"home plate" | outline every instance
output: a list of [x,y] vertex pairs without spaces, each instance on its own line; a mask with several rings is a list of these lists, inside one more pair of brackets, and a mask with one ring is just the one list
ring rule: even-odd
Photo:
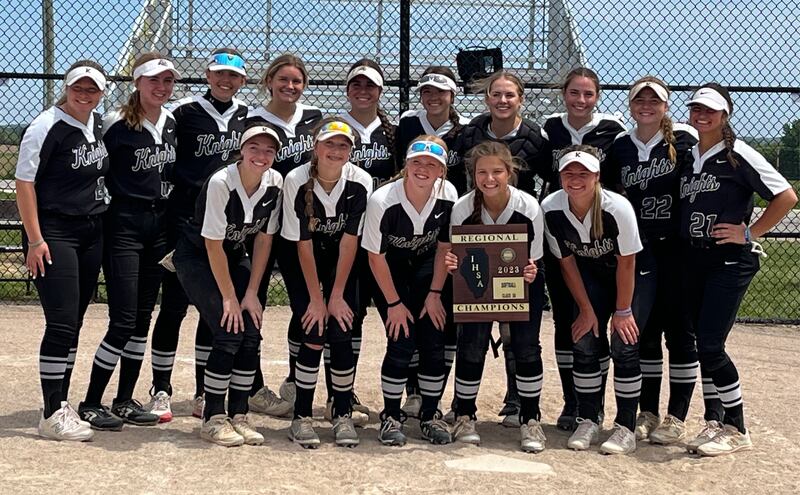
[[538,462],[528,461],[492,454],[483,455],[445,461],[446,467],[459,470],[468,471],[494,472],[507,473],[522,473],[542,475],[551,475],[555,474],[553,469],[549,464]]

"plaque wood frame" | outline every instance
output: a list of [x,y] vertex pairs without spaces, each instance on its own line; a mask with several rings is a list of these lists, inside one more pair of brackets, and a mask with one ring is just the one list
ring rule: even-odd
[[451,236],[452,251],[458,258],[458,268],[453,274],[453,313],[455,323],[502,321],[529,321],[529,313],[528,284],[524,282],[523,271],[529,260],[527,227],[521,223],[507,225],[465,225],[452,227]]

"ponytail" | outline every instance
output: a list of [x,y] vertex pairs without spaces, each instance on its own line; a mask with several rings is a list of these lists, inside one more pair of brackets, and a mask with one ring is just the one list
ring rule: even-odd
[[134,90],[132,94],[129,97],[127,102],[121,106],[120,113],[127,126],[132,129],[138,131],[142,131],[142,124],[145,118],[145,111],[141,103],[141,98],[139,90]]
[[738,162],[735,157],[733,153],[736,137],[736,135],[729,123],[727,115],[725,115],[725,121],[722,128],[722,134],[725,148],[727,151],[727,158],[731,165],[735,168],[738,166]]
[[476,187],[473,190],[474,193],[473,210],[469,218],[470,223],[473,224],[479,225],[483,224],[482,218],[483,196],[481,191]]
[[595,183],[594,194],[594,198],[592,206],[592,224],[591,235],[594,240],[601,239],[604,233],[603,228],[601,203],[602,199],[602,189],[599,180]]
[[383,132],[386,137],[388,144],[389,150],[395,150],[395,130],[390,121],[387,115],[383,109],[382,110],[379,105],[377,109],[377,115],[381,123],[381,127]]
[[304,187],[305,191],[304,200],[305,198],[305,214],[308,218],[308,228],[309,232],[315,232],[320,220],[315,217],[313,205],[314,192],[314,184],[318,175],[317,158],[315,154],[310,160],[309,178]]
[[676,147],[676,140],[673,131],[673,124],[671,118],[665,114],[661,121],[660,126],[664,141],[667,143],[668,149],[668,157],[671,162],[676,163],[677,158]]

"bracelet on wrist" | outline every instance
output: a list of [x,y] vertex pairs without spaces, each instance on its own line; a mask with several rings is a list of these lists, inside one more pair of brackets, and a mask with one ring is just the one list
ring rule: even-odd
[[442,294],[442,289],[436,289],[430,288],[429,291],[430,293],[441,294]]
[[629,307],[624,309],[619,309],[615,311],[614,315],[620,317],[628,316],[632,315],[632,308]]
[[400,305],[402,301],[400,300],[402,299],[399,299],[395,301],[387,304],[387,307],[390,308]]
[[34,242],[29,242],[28,245],[29,248],[34,248],[39,246],[45,243],[45,241],[43,238],[38,241]]
[[745,241],[747,242],[751,242],[751,231],[749,226],[746,226],[745,229],[744,233]]

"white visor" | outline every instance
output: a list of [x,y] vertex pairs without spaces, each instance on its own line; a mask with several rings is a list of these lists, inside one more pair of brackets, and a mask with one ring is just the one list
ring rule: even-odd
[[349,72],[347,76],[346,83],[347,84],[356,77],[361,76],[365,77],[371,81],[376,85],[382,88],[384,87],[384,83],[383,78],[378,71],[371,67],[365,66],[358,66]]
[[648,88],[652,89],[660,100],[664,102],[668,102],[669,98],[669,94],[666,88],[659,84],[651,81],[646,81],[637,84],[630,89],[628,98],[629,104],[643,89]]
[[255,126],[247,129],[243,134],[240,141],[240,147],[243,147],[248,140],[257,136],[263,135],[267,135],[274,139],[278,148],[282,147],[281,146],[281,141],[276,131],[269,127],[265,126]]
[[702,105],[716,111],[726,111],[730,116],[730,108],[725,98],[717,91],[711,88],[705,87],[697,90],[693,95],[691,100],[687,104],[687,106],[698,105]]
[[451,91],[456,94],[457,90],[457,85],[452,79],[444,75],[431,73],[423,76],[420,79],[416,90],[420,90],[426,86],[431,86],[444,91]]
[[571,151],[559,159],[559,173],[571,163],[575,162],[582,165],[591,172],[596,173],[600,172],[600,163],[598,158],[589,153],[582,151]]
[[87,77],[91,79],[101,91],[104,91],[106,86],[106,78],[101,72],[93,67],[85,66],[80,66],[69,71],[65,77],[65,82],[66,86],[71,86],[77,81],[85,77]]
[[181,78],[181,74],[176,69],[174,65],[171,61],[164,59],[154,59],[143,64],[135,68],[133,72],[133,79],[136,80],[141,77],[151,77],[168,71],[172,73],[174,78],[177,79]]
[[433,158],[443,165],[447,165],[447,152],[445,147],[437,143],[430,141],[426,141],[416,141],[410,144],[407,151],[406,160],[407,160],[420,156],[428,156]]

